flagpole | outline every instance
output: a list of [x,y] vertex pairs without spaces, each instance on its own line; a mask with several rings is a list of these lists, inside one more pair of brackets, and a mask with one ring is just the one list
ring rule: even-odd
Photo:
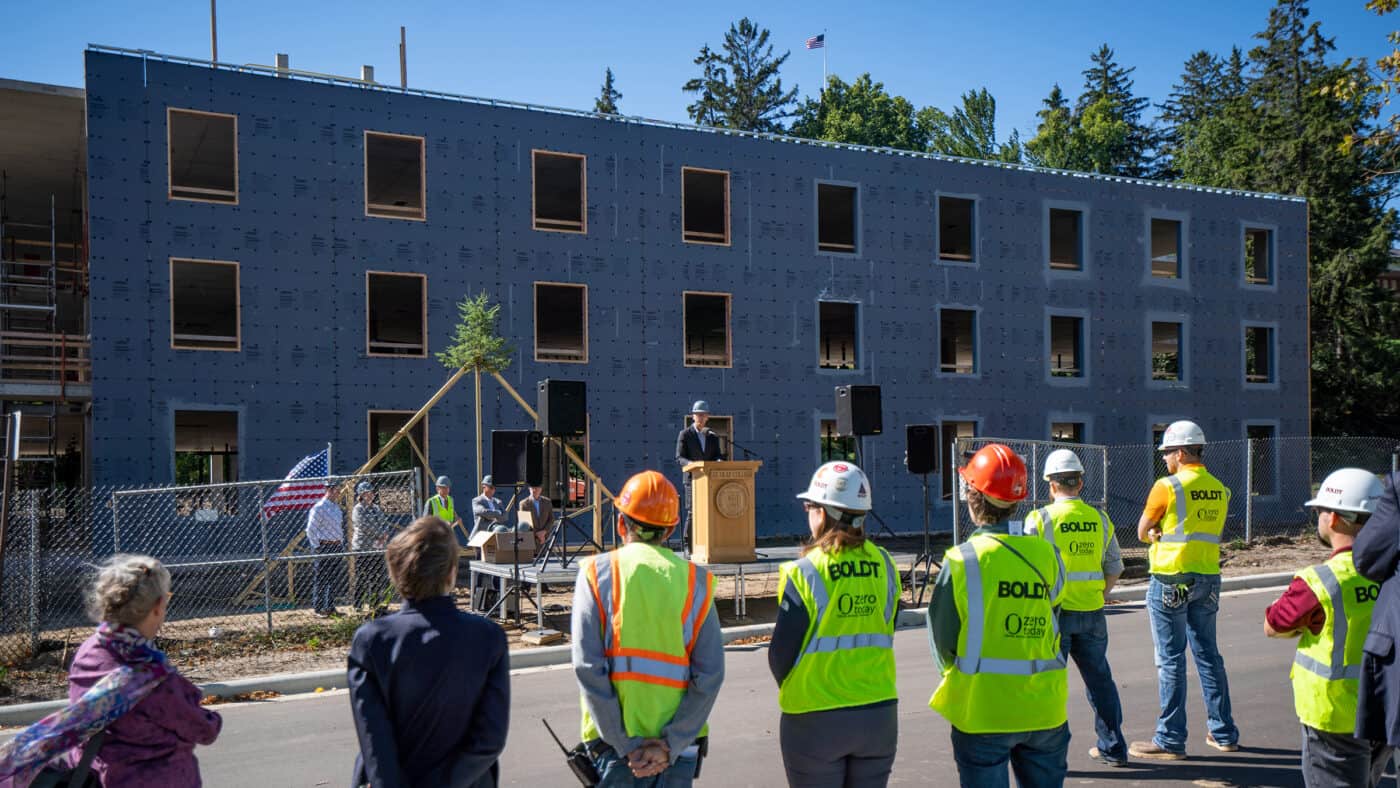
[[332,445],[329,441],[326,448],[327,454],[327,476],[333,475],[332,452]]
[[825,40],[826,29],[824,27],[822,35],[823,66],[822,94],[824,94],[827,84],[827,46]]

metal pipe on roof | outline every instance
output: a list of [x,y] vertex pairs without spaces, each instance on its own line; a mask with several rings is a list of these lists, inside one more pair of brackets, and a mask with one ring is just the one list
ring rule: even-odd
[[217,35],[217,29],[216,0],[210,0],[210,32],[211,54],[211,61],[218,62]]
[[400,30],[399,57],[400,65],[400,88],[407,89],[406,43],[406,28],[401,25]]

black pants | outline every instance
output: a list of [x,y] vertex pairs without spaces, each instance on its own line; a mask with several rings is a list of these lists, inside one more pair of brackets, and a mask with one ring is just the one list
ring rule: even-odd
[[898,719],[897,703],[889,703],[798,714],[783,714],[780,723],[780,748],[789,785],[793,788],[881,788],[887,784],[896,754]]
[[[318,558],[313,561],[313,578],[312,601],[313,610],[318,612],[333,610],[335,597],[340,589],[340,569],[342,562],[340,557]],[[342,552],[342,542],[320,542],[314,550],[318,556]]]
[[1384,743],[1357,739],[1351,735],[1326,732],[1302,725],[1302,770],[1305,784],[1310,788],[1373,788],[1378,785],[1394,750]]

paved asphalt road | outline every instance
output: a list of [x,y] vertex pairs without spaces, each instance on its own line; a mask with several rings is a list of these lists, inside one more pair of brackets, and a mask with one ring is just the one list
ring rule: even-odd
[[[1302,786],[1298,762],[1299,727],[1293,711],[1287,674],[1293,651],[1291,642],[1269,641],[1261,633],[1262,610],[1278,591],[1228,593],[1222,601],[1218,632],[1230,677],[1235,716],[1242,732],[1242,751],[1232,754],[1219,753],[1204,744],[1204,715],[1193,665],[1190,672],[1188,761],[1159,764],[1136,762],[1128,768],[1112,769],[1091,762],[1085,753],[1093,743],[1092,723],[1077,675],[1071,678],[1070,720],[1073,732],[1068,785],[1195,785]],[[216,745],[198,750],[206,786],[346,786],[357,745],[344,692],[327,695],[224,707],[225,729]],[[712,719],[711,757],[705,762],[700,785],[732,787],[781,785],[784,781],[778,747],[776,694],[762,647],[731,647],[727,654],[727,679]],[[546,715],[557,730],[577,736],[576,687],[568,668],[525,671],[513,676],[512,730],[501,768],[505,785],[566,787],[576,785],[539,721]],[[924,630],[899,632],[896,643],[901,701],[899,752],[892,785],[957,785],[947,723],[925,705],[935,682]],[[1146,616],[1139,605],[1126,605],[1110,610],[1110,653],[1125,709],[1125,734],[1130,740],[1150,737],[1157,712],[1156,680]]]

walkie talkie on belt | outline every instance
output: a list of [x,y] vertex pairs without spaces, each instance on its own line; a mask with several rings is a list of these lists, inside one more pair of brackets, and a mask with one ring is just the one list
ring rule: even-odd
[[566,758],[567,765],[585,788],[592,788],[598,784],[600,776],[590,756],[582,743],[578,744],[571,750],[566,748],[552,729],[547,720],[541,719],[543,724]]

